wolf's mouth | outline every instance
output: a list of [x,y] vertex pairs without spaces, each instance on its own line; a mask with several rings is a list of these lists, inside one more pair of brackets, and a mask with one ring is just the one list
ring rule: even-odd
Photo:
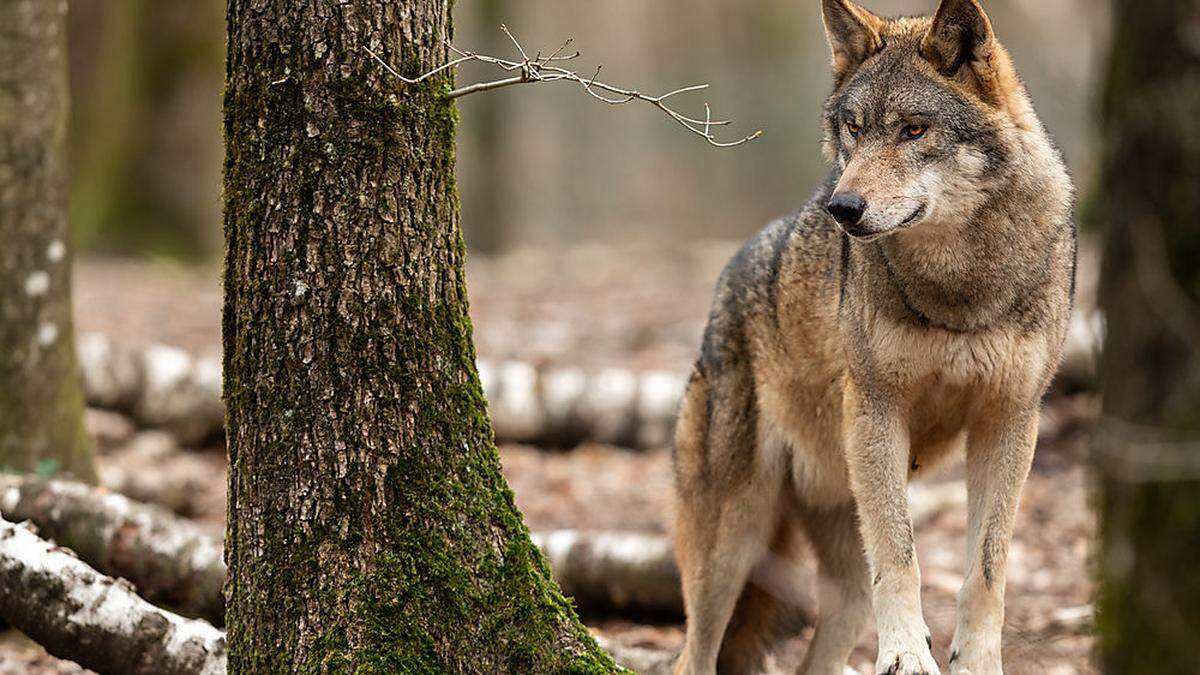
[[926,213],[927,209],[926,205],[923,204],[916,209],[913,213],[900,223],[900,228],[911,224],[923,217]]
[[838,225],[846,234],[860,241],[868,242],[906,228],[923,218],[927,212],[927,205],[923,204],[897,225],[885,230],[879,231],[872,230],[864,226],[861,222],[854,225]]

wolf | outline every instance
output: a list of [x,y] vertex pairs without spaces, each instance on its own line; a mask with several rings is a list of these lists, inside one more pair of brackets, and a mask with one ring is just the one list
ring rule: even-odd
[[1020,494],[1032,461],[1041,399],[1058,365],[1074,295],[1076,243],[1071,180],[987,14],[976,0],[942,0],[933,16],[884,19],[847,0],[822,0],[823,20],[831,50],[834,87],[823,108],[824,151],[832,167],[828,179],[801,211],[768,225],[734,256],[719,278],[702,346],[681,406],[675,437],[676,548],[687,613],[686,642],[676,673],[759,672],[778,629],[784,606],[774,570],[796,557],[798,538],[806,538],[817,558],[819,618],[800,672],[810,675],[840,675],[872,612],[878,634],[876,672],[891,675],[940,674],[921,607],[919,571],[906,492],[906,482],[955,452],[965,453],[968,506],[967,556],[949,659],[949,673],[1000,675],[1006,559]]

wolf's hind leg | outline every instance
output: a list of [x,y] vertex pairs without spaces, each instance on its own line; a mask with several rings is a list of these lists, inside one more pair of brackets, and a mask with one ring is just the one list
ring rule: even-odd
[[[677,555],[680,564],[687,617],[686,642],[677,673],[706,674],[715,672],[722,641],[739,598],[742,594],[751,571],[766,552],[771,526],[776,519],[774,502],[780,490],[762,487],[743,486],[739,491],[723,493],[713,490],[692,499],[680,500],[676,525]],[[747,602],[758,603],[764,599],[754,597],[752,590]],[[739,642],[745,642],[750,636],[742,631]],[[726,661],[736,660],[736,654],[729,653]]]
[[681,572],[687,620],[686,642],[675,672],[686,675],[715,673],[722,640],[752,569],[766,552],[778,518],[783,475],[781,458],[759,449],[752,408],[754,396],[741,381],[725,379],[720,405],[708,405],[709,383],[697,375],[689,385],[681,411],[676,440],[676,554]]
[[802,675],[843,675],[847,661],[867,623],[871,612],[870,577],[853,503],[828,509],[803,509],[801,519],[818,561],[818,618],[814,636],[798,673]]
[[767,551],[752,571],[742,591],[720,647],[717,671],[723,674],[766,673],[767,658],[771,650],[784,635],[784,629],[796,621],[792,601],[799,587],[796,576],[797,564],[804,552],[800,544],[801,539],[797,523],[785,513],[780,519]]

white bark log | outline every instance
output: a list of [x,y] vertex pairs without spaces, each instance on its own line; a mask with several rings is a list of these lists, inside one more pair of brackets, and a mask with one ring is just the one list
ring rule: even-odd
[[[676,565],[671,541],[667,537],[627,532],[585,532],[574,529],[532,533],[533,540],[546,556],[556,581],[584,614],[648,615],[664,617],[683,617],[683,608],[679,572]],[[784,599],[792,619],[809,622],[816,617],[816,604],[810,593],[812,583],[803,569],[784,569],[781,565],[779,569],[764,569],[760,583]],[[963,481],[953,481],[936,484],[913,484],[909,491],[913,527],[920,527],[947,510],[966,508],[966,490]]]
[[[49,536],[73,548],[85,560],[105,572],[131,580],[145,597],[193,616],[204,617],[219,625],[223,620],[222,584],[226,574],[221,542],[205,534],[187,520],[156,507],[141,504],[104,490],[76,483],[0,475],[0,513],[10,519],[31,520]],[[679,576],[670,540],[664,536],[625,532],[590,532],[561,530],[532,533],[533,541],[544,551],[557,582],[584,614],[679,618],[684,615]],[[771,569],[759,582],[784,598],[792,621],[809,622],[815,617],[815,604],[811,595],[811,581],[802,569]],[[966,492],[962,481],[928,485],[915,483],[909,490],[914,526],[918,528],[946,510],[965,508]]]
[[218,358],[196,359],[183,350],[159,344],[139,347],[117,343],[100,334],[89,333],[80,335],[78,343],[80,367],[83,376],[85,395],[90,405],[123,411],[141,426],[168,430],[186,444],[198,444],[222,434],[224,421],[224,407],[221,397],[221,368]]
[[38,642],[53,655],[76,662],[103,675],[217,675],[226,673],[226,646],[223,632],[203,621],[187,619],[158,608],[137,596],[129,585],[96,572],[69,552],[36,536],[27,527],[0,520],[0,617]]
[[127,579],[149,600],[191,616],[202,617],[219,625],[223,623],[224,604],[221,592],[226,570],[220,543],[197,528],[192,522],[178,517],[159,507],[137,503],[121,495],[78,483],[14,476],[0,476],[0,515],[11,521],[31,520],[44,535],[71,549],[102,572]]
[[[638,372],[614,368],[592,373],[569,367],[540,368],[519,361],[478,362],[498,440],[505,441],[566,446],[588,440],[632,447],[660,447],[669,443],[676,409],[687,378],[683,375],[659,371]],[[183,444],[197,444],[223,433],[224,409],[221,394],[220,363],[215,359],[196,359],[181,350],[163,345],[134,346],[117,343],[102,335],[93,333],[79,336],[79,355],[87,400],[92,406],[123,411],[144,427],[165,429],[178,437]]]
[[[637,448],[661,447],[669,444],[679,401],[686,383],[686,374],[661,371],[632,371],[614,368],[593,372],[562,366],[538,367],[515,360],[497,363],[481,360],[478,364],[498,441],[569,447],[585,440]],[[219,361],[214,358],[196,359],[181,350],[163,345],[133,346],[116,343],[93,332],[79,337],[79,356],[88,403],[96,407],[119,410],[131,416],[141,426],[168,430],[188,446],[222,435],[224,419]],[[1092,382],[1101,326],[1098,314],[1071,323],[1060,379],[1074,388]]]
[[571,597],[580,611],[586,614],[646,614],[678,618],[682,616],[683,606],[679,576],[670,540],[660,536],[621,532],[582,532],[574,530],[560,530],[532,534],[533,541],[546,555],[554,577],[566,595]]
[[[631,371],[614,367],[594,372],[564,366],[539,367],[519,361],[491,362],[482,359],[478,364],[498,441],[569,447],[585,440],[639,448],[660,447],[670,444],[676,411],[686,382],[686,374],[663,371]],[[221,365],[216,358],[197,359],[181,350],[163,345],[135,346],[120,344],[96,333],[80,335],[79,354],[88,404],[126,412],[141,426],[169,430],[185,444],[197,444],[223,433],[224,409],[221,397]],[[1067,341],[1061,377],[1079,387],[1093,379],[1100,321],[1094,313],[1089,320],[1074,321]]]

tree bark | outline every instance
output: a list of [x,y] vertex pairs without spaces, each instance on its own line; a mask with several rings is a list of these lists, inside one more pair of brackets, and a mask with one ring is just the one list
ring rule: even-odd
[[616,669],[575,617],[530,538],[502,476],[474,358],[453,169],[455,107],[440,95],[451,83],[450,73],[410,87],[397,82],[362,50],[367,46],[410,77],[445,60],[450,27],[449,3],[430,0],[381,3],[364,0],[229,0],[226,112],[224,369],[230,475],[227,547],[230,668],[236,672],[609,672]]
[[1103,411],[1110,428],[1095,443],[1100,478],[1101,574],[1097,628],[1101,639],[1100,662],[1105,672],[1123,674],[1196,672],[1195,636],[1200,633],[1200,579],[1193,568],[1200,557],[1200,334],[1200,145],[1196,140],[1195,113],[1200,97],[1200,53],[1195,48],[1196,4],[1191,0],[1114,0],[1114,31],[1102,112],[1103,141],[1102,180],[1092,209],[1107,237],[1100,290],[1107,328],[1102,363]]
[[65,160],[66,84],[65,3],[39,0],[12,0],[0,3],[0,143],[0,470],[69,474],[81,480],[94,481],[96,476],[91,451],[83,428],[83,398],[76,368],[70,294],[70,262],[67,219]]
[[156,607],[137,596],[128,583],[99,574],[68,551],[38,537],[26,527],[0,520],[0,616],[58,657],[70,659],[103,675],[222,675],[226,672],[225,641],[223,633],[202,620],[188,620]]

